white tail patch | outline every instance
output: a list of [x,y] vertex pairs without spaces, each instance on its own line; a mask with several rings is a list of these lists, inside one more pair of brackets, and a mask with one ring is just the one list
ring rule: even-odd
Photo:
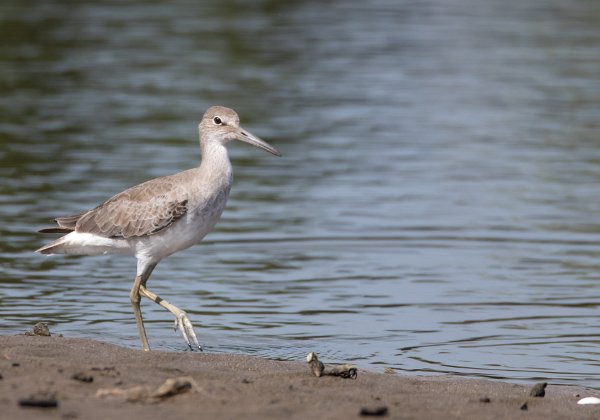
[[111,253],[124,253],[133,254],[129,241],[122,239],[108,238],[88,233],[72,232],[44,246],[36,251],[45,254],[94,255],[101,255]]

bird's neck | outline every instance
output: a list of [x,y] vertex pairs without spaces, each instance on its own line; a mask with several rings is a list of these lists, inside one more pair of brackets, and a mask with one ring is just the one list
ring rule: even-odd
[[201,163],[199,169],[205,179],[211,178],[215,180],[215,182],[221,180],[230,180],[232,176],[232,167],[229,159],[227,150],[225,146],[219,143],[211,143],[207,144],[201,141]]

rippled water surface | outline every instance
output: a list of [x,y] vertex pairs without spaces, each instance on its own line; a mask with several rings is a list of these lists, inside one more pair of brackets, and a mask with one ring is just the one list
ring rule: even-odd
[[[162,261],[149,282],[150,289],[188,312],[208,352],[234,352],[297,360],[314,350],[327,362],[350,362],[378,371],[388,366],[409,373],[453,373],[469,376],[600,386],[600,3],[582,0],[398,1],[263,2],[80,2],[8,1],[0,5],[0,333],[20,333],[39,320],[47,321],[55,332],[139,347],[129,296],[136,262],[129,257],[43,257],[32,252],[49,239],[35,232],[54,217],[83,211],[127,187],[153,177],[169,174],[198,165],[197,121],[209,104],[233,106],[248,129],[273,143],[285,156],[279,159],[244,144],[229,145],[236,178],[228,206],[217,229],[203,243]],[[142,304],[151,345],[156,349],[182,351],[185,343],[172,328],[172,315],[147,300]]]

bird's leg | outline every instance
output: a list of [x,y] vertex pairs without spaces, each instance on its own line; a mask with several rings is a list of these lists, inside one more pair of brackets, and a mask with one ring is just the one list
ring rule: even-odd
[[141,273],[139,269],[130,293],[130,299],[134,312],[137,326],[143,350],[148,352],[150,349],[144,326],[140,305],[140,289],[142,284],[145,284],[156,265],[154,264],[142,268]]
[[153,301],[169,311],[175,316],[175,328],[180,330],[184,338],[190,349],[193,349],[192,343],[201,351],[203,350],[198,341],[192,325],[187,316],[186,312],[171,304],[146,288],[145,285],[146,281],[142,281],[139,289],[139,293]]

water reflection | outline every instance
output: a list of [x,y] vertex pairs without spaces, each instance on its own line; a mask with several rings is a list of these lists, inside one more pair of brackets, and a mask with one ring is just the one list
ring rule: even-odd
[[[79,212],[140,181],[192,167],[199,161],[196,121],[207,106],[217,102],[238,109],[245,127],[280,148],[285,158],[273,160],[241,144],[230,147],[237,178],[224,218],[206,243],[161,262],[150,283],[153,290],[189,312],[208,351],[239,352],[286,359],[303,358],[308,351],[317,351],[324,361],[354,361],[365,367],[391,366],[404,372],[457,374],[516,380],[538,379],[598,387],[600,371],[597,365],[599,278],[600,143],[597,136],[600,113],[599,45],[600,9],[593,3],[577,0],[565,5],[539,0],[512,2],[430,1],[415,3],[379,2],[331,2],[325,7],[308,2],[210,3],[148,3],[10,2],[0,5],[0,184],[1,246],[0,331],[15,333],[43,318],[64,335],[98,338],[136,347],[138,339],[128,297],[135,269],[131,258],[44,258],[30,253],[44,242],[34,231],[55,216]],[[144,305],[150,342],[156,348],[184,351],[183,341],[170,330],[171,318],[148,301]]]

